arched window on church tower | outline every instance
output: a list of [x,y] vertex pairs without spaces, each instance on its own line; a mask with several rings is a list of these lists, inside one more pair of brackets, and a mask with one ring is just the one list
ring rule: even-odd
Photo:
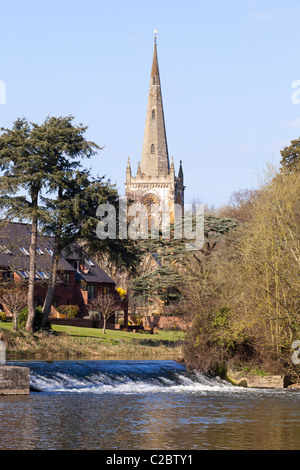
[[155,111],[153,108],[152,113],[152,119],[155,119]]
[[155,152],[155,147],[153,143],[151,146],[151,154],[154,154]]

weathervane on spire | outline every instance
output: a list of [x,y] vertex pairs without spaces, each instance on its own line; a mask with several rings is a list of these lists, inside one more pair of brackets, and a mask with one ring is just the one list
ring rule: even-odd
[[154,36],[154,42],[156,45],[157,32],[156,27],[154,31],[153,30]]

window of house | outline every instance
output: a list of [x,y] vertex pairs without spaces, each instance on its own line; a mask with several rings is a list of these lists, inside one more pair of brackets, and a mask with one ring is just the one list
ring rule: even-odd
[[89,259],[87,259],[86,262],[91,266],[95,266],[93,262]]
[[2,277],[4,281],[12,281],[14,277],[13,275],[13,271],[7,270],[2,273]]
[[80,269],[80,264],[78,260],[74,261],[73,260],[73,265],[74,269],[76,269],[79,273]]
[[4,245],[0,244],[0,253],[11,254],[11,251]]
[[103,293],[104,295],[108,294],[109,296],[110,292],[110,286],[103,286]]
[[20,270],[19,273],[21,276],[22,277],[25,279],[26,279],[30,276],[29,275],[28,271],[22,270]]
[[58,308],[58,301],[59,300],[55,299],[53,301],[53,306],[54,308]]
[[90,299],[94,299],[95,295],[95,286],[92,284],[88,284],[88,298]]
[[46,273],[42,271],[37,271],[37,272],[40,277],[40,278],[45,279],[49,279],[49,275]]
[[70,273],[63,273],[63,280],[65,284],[69,285],[70,283]]
[[27,256],[29,256],[29,252],[25,249],[27,248],[21,247],[20,246],[20,250],[23,251],[21,252]]

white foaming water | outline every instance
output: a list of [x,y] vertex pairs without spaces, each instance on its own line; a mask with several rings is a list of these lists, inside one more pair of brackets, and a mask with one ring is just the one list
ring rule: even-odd
[[[220,394],[235,394],[253,393],[257,389],[249,389],[235,386],[218,378],[210,378],[196,372],[192,373],[187,371],[185,366],[174,361],[155,360],[151,361],[124,361],[120,360],[104,361],[72,361],[40,362],[26,363],[30,367],[32,391],[52,393],[133,394],[197,394],[201,395]],[[266,389],[260,393],[268,393]]]
[[108,374],[99,373],[88,377],[76,376],[60,372],[57,372],[50,377],[45,376],[33,373],[31,377],[31,382],[33,386],[42,391],[47,392],[89,393],[100,394],[110,393],[111,394],[134,394],[157,393],[190,393],[205,394],[213,392],[234,392],[242,390],[219,379],[210,379],[198,374],[194,374],[190,376],[178,373],[173,373],[173,378],[158,375],[154,377],[148,377],[136,376],[135,378],[125,375],[112,376]]

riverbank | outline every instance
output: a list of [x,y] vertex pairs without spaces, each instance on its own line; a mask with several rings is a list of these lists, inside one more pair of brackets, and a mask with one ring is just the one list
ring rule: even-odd
[[53,324],[51,332],[39,332],[31,333],[21,330],[16,332],[12,328],[12,323],[0,323],[0,340],[5,341],[7,359],[21,358],[49,358],[53,359],[70,358],[94,358],[98,357],[110,359],[123,357],[142,358],[147,358],[170,357],[178,359],[182,359],[182,345],[184,337],[184,333],[179,331],[159,331],[152,335],[145,333],[136,333],[111,330],[107,330],[105,335],[100,329],[63,326]]

